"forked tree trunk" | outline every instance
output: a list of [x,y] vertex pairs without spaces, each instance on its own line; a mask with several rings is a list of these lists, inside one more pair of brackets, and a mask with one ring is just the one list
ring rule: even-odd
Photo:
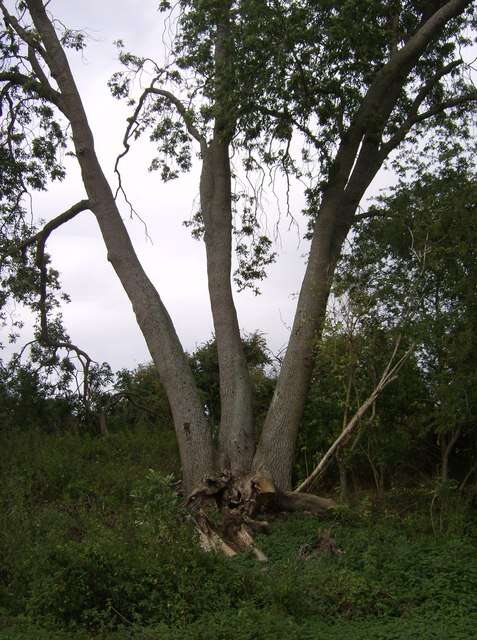
[[[253,463],[253,470],[263,469],[271,474],[279,489],[289,489],[295,443],[314,364],[314,352],[322,330],[332,279],[342,246],[351,226],[358,203],[387,156],[404,138],[413,124],[405,122],[391,140],[383,142],[382,134],[408,75],[429,43],[445,26],[447,22],[470,5],[469,0],[449,0],[421,26],[378,72],[353,121],[343,135],[316,223],[307,267],[301,290],[288,348]],[[58,105],[70,123],[76,153],[86,190],[106,245],[108,257],[132,304],[138,322],[169,398],[181,456],[186,491],[191,489],[214,470],[214,452],[211,435],[190,367],[167,311],[158,293],[143,270],[135,252],[95,152],[92,134],[64,52],[41,0],[25,0],[45,50],[45,59],[60,89]],[[205,152],[201,186],[201,201],[206,229],[209,286],[220,364],[222,410],[221,443],[224,464],[237,474],[248,470],[254,447],[250,386],[230,284],[231,234],[229,142],[233,133],[224,126],[228,101],[224,100],[222,108],[224,119],[217,118],[213,140]],[[227,24],[231,2],[223,2],[224,19],[217,29],[216,66],[218,95],[225,96],[228,74]],[[414,117],[432,87],[423,86],[418,96]]]

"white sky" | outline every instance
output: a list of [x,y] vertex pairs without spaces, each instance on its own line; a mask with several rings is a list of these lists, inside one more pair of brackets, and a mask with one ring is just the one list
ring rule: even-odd
[[[119,203],[141,261],[169,310],[185,349],[190,350],[210,337],[213,330],[206,283],[205,251],[202,244],[192,238],[182,222],[191,216],[198,193],[199,168],[171,183],[163,184],[157,173],[149,174],[147,168],[154,153],[153,146],[139,144],[122,163],[123,182],[136,209],[146,221],[152,244],[146,239],[143,226],[137,219],[129,220],[127,205]],[[138,328],[128,299],[106,258],[106,252],[93,215],[86,211],[51,235],[47,245],[53,264],[60,272],[64,290],[72,296],[72,302],[63,308],[65,324],[73,342],[88,352],[94,360],[109,362],[114,370],[124,367],[131,368],[150,359],[143,337]],[[48,8],[70,28],[85,29],[90,37],[87,49],[82,54],[68,53],[95,138],[97,151],[114,188],[116,184],[113,172],[115,158],[121,150],[126,117],[129,113],[124,104],[111,98],[106,82],[120,67],[113,41],[122,38],[127,50],[157,59],[163,55],[161,14],[157,13],[155,0],[77,0],[73,2],[53,0]],[[281,226],[280,241],[275,249],[281,256],[269,270],[269,277],[262,285],[262,295],[257,297],[247,291],[236,296],[239,319],[243,332],[259,330],[265,334],[271,348],[276,352],[286,343],[304,268],[307,244],[300,240],[300,234],[285,221]],[[68,176],[64,182],[35,198],[35,212],[45,220],[57,215],[85,196],[74,160],[68,160]],[[304,200],[297,190],[292,201],[293,213],[298,216]],[[270,192],[268,199],[271,225],[276,218],[276,202]]]

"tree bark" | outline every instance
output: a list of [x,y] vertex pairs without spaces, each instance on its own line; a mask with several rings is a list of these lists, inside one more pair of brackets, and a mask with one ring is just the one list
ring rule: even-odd
[[251,385],[234,302],[231,283],[232,228],[231,193],[231,179],[229,153],[229,144],[216,138],[210,143],[203,161],[200,190],[202,212],[205,225],[205,240],[207,261],[208,284],[219,362],[221,410],[220,433],[220,463],[223,468],[228,468],[237,476],[249,471],[255,448],[255,439],[252,406]]
[[80,166],[84,185],[100,228],[107,250],[108,258],[120,280],[131,302],[140,328],[145,338],[152,357],[158,369],[170,402],[182,461],[185,488],[189,490],[204,477],[210,474],[214,467],[212,439],[209,426],[205,417],[192,373],[170,317],[158,293],[145,273],[138,259],[118,209],[109,184],[105,177],[95,151],[93,136],[65,54],[41,0],[28,0],[27,5],[46,52],[46,61],[61,93],[60,107],[70,123],[77,160]]
[[205,239],[207,262],[208,286],[218,354],[220,381],[221,415],[219,435],[219,456],[220,466],[238,476],[249,472],[255,449],[255,437],[252,404],[252,390],[231,286],[232,244],[232,196],[229,148],[236,124],[230,97],[230,76],[233,65],[230,37],[230,2],[226,1],[218,17],[214,57],[215,73],[215,121],[212,141],[203,148],[203,161],[200,185],[201,208],[205,229]]
[[342,199],[330,194],[325,199],[316,223],[307,266],[300,294],[290,339],[270,408],[267,415],[253,464],[256,470],[264,468],[271,474],[278,488],[287,491],[291,486],[291,473],[296,439],[313,370],[315,359],[315,350],[322,331],[333,276],[343,243],[351,226],[353,211],[345,207],[341,207]]
[[349,499],[349,492],[348,471],[344,457],[338,454],[337,455],[337,464],[339,472],[340,486],[340,498],[342,502],[347,502]]
[[[251,468],[270,472],[279,490],[289,490],[296,438],[314,365],[316,345],[321,335],[332,280],[344,241],[351,227],[356,209],[365,191],[394,145],[382,140],[384,128],[410,72],[431,40],[438,35],[450,19],[460,14],[471,4],[471,0],[450,0],[425,21],[400,50],[396,50],[377,73],[348,130],[343,134],[340,147],[331,168],[320,211],[315,224],[309,259],[301,289],[289,344],[260,440],[252,462],[255,444],[250,384],[230,282],[232,241],[231,185],[229,147],[235,128],[234,105],[228,95],[233,51],[228,40],[228,25],[231,1],[219,3],[215,54],[216,94],[214,133],[212,143],[203,145],[203,167],[201,179],[201,203],[204,222],[210,297],[219,358],[222,412],[220,431],[221,463],[238,475]],[[70,122],[75,150],[86,191],[106,245],[108,257],[128,296],[170,401],[183,467],[185,489],[189,490],[214,470],[214,452],[211,434],[188,361],[163,302],[139,262],[95,152],[93,137],[64,52],[41,0],[26,0],[27,5],[45,50],[45,60],[61,92],[48,92]]]

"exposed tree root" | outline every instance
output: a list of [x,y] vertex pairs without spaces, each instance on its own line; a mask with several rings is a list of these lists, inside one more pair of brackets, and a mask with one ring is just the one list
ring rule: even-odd
[[324,515],[336,506],[333,500],[312,495],[292,492],[281,492],[276,490],[270,478],[264,474],[250,474],[236,479],[229,473],[225,472],[217,476],[206,478],[201,486],[197,487],[190,495],[187,502],[199,536],[199,545],[206,551],[213,551],[232,557],[249,549],[261,561],[267,560],[265,554],[256,546],[253,536],[254,531],[267,531],[269,526],[267,522],[258,518],[270,513],[304,511]]

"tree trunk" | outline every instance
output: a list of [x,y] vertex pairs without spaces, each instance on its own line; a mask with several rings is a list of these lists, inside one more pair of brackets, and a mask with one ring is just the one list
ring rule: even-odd
[[101,410],[99,414],[99,420],[98,418],[99,423],[100,433],[103,437],[105,437],[109,436],[109,430],[108,430],[106,414],[104,410]]
[[205,238],[209,292],[219,361],[221,410],[220,431],[220,466],[229,469],[237,476],[249,471],[255,448],[255,439],[252,409],[252,395],[248,369],[242,342],[231,286],[232,226],[230,165],[228,144],[215,139],[210,144],[203,161],[200,192],[202,213],[205,225]]
[[183,466],[184,485],[188,491],[213,471],[214,465],[211,435],[191,370],[169,315],[158,293],[145,273],[138,259],[118,209],[110,187],[105,177],[95,152],[93,138],[82,103],[64,52],[41,0],[27,0],[28,7],[45,49],[47,64],[61,91],[61,109],[71,125],[73,141],[85,188],[92,204],[91,208],[97,219],[108,253],[108,258],[120,280],[132,304],[140,328],[145,338],[152,357],[158,369],[170,402]]
[[340,497],[342,502],[347,502],[349,499],[349,491],[348,472],[346,464],[343,455],[337,454],[337,464],[339,472],[340,486]]
[[203,163],[200,184],[201,208],[205,229],[208,283],[218,356],[220,380],[221,417],[219,435],[219,458],[221,469],[228,469],[236,476],[249,472],[255,450],[255,437],[252,404],[252,390],[231,285],[232,243],[232,196],[229,148],[236,124],[230,99],[230,77],[233,72],[233,49],[230,32],[230,0],[225,0],[218,13],[214,55],[215,79],[215,121],[212,141],[203,147]]
[[449,479],[449,459],[452,452],[462,432],[462,428],[458,428],[455,432],[449,434],[448,438],[446,438],[446,434],[441,434],[441,478],[442,482],[447,482]]
[[[409,129],[404,126],[400,133],[383,142],[383,132],[400,96],[409,74],[430,42],[442,31],[448,21],[463,12],[469,0],[451,0],[433,14],[377,72],[362,102],[346,132],[342,134],[340,147],[329,171],[329,180],[315,224],[308,262],[301,289],[289,343],[270,408],[264,426],[253,464],[255,469],[268,469],[279,489],[288,489],[291,485],[291,475],[296,439],[313,370],[316,345],[321,336],[333,276],[343,243],[351,227],[355,212],[362,197],[390,152],[401,143]],[[423,100],[427,94],[423,88],[418,97]]]
[[316,223],[307,267],[302,285],[289,343],[275,390],[270,408],[267,415],[254,461],[254,468],[258,470],[263,468],[272,474],[274,481],[279,489],[288,490],[291,486],[291,475],[296,439],[313,370],[315,359],[315,350],[322,332],[328,298],[335,269],[342,246],[351,225],[354,211],[342,206],[343,199],[328,195],[325,199]]
[[[339,150],[330,170],[329,181],[316,222],[306,271],[301,289],[289,344],[252,466],[254,470],[264,469],[271,474],[279,490],[289,490],[296,438],[313,369],[315,349],[321,334],[332,280],[342,246],[350,229],[358,203],[390,151],[400,143],[408,130],[405,124],[387,143],[382,140],[383,131],[409,73],[430,41],[437,36],[451,18],[459,14],[470,4],[469,0],[449,0],[429,18],[379,70],[347,131],[343,133]],[[108,257],[132,304],[138,322],[169,398],[183,466],[185,489],[189,490],[214,470],[214,453],[211,435],[191,370],[171,320],[158,293],[146,275],[137,257],[95,152],[92,134],[64,52],[41,0],[25,0],[45,50],[45,59],[61,93],[58,104],[70,123],[76,152],[86,190],[106,245]],[[227,95],[233,76],[233,48],[227,37],[231,1],[218,4],[222,17],[217,19],[215,62],[216,118],[212,143],[204,146],[201,185],[201,202],[204,218],[210,294],[219,355],[222,413],[220,440],[222,463],[237,474],[248,470],[253,453],[254,439],[250,384],[230,285],[231,257],[231,197],[228,147],[234,133],[235,119],[229,112],[236,107]]]

